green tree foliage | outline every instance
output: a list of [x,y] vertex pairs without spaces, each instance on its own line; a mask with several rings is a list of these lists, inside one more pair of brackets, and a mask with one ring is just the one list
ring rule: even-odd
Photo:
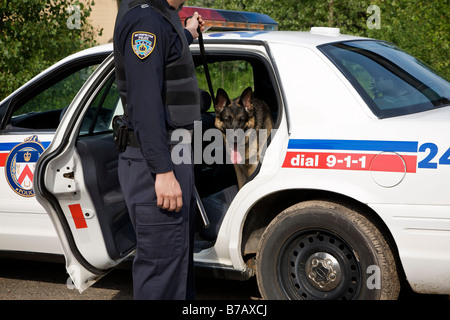
[[[252,11],[267,14],[279,23],[279,30],[292,30],[309,31],[312,26],[337,27],[341,29],[341,33],[369,37],[393,42],[406,51],[432,66],[446,76],[450,78],[450,60],[449,56],[450,38],[449,0],[371,0],[367,1],[359,0],[189,0],[187,5],[232,10]],[[370,5],[375,5],[379,7],[380,29],[368,28],[367,21],[375,12],[367,12]]]
[[366,30],[366,35],[370,37],[379,38],[393,42],[406,51],[412,54],[421,60],[429,64],[448,78],[450,75],[450,0],[422,1],[414,1],[403,0],[399,1],[374,1],[381,9],[381,29]]
[[95,44],[93,28],[87,22],[94,1],[81,2],[68,0],[47,0],[43,1],[31,0],[0,0],[0,100],[31,78],[60,59],[70,54]]

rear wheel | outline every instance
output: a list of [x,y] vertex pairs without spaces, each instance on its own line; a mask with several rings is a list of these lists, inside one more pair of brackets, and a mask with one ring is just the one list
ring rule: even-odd
[[397,299],[400,287],[397,270],[393,254],[385,239],[377,227],[364,216],[353,210],[342,205],[325,201],[307,201],[295,205],[280,213],[267,227],[260,241],[257,256],[256,274],[259,288],[263,297],[267,299]]

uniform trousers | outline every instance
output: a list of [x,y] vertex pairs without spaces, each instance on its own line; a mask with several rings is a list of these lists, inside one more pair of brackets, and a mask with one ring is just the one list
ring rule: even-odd
[[195,299],[193,263],[193,230],[195,223],[195,208],[193,164],[184,164],[174,165],[174,173],[181,187],[183,204],[180,212],[170,212],[156,206],[157,202],[154,185],[155,174],[151,172],[139,148],[129,146],[119,157],[119,178],[131,220],[135,229],[137,238],[137,248],[132,267],[134,299],[168,300],[172,299],[176,300]]

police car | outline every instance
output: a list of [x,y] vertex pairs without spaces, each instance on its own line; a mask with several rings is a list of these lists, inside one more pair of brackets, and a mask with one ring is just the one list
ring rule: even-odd
[[[262,297],[268,299],[396,299],[404,280],[415,292],[431,294],[450,294],[450,139],[447,132],[450,124],[450,83],[426,66],[390,43],[340,34],[338,29],[314,28],[309,32],[276,32],[276,23],[267,16],[250,13],[187,8],[180,13],[181,20],[198,10],[210,27],[218,26],[229,31],[204,34],[206,55],[214,87],[238,94],[248,86],[269,105],[275,126],[256,171],[239,190],[232,164],[195,159],[196,184],[199,196],[199,208],[210,220],[206,229],[200,219],[195,237],[195,261],[197,269],[217,276],[243,280],[256,276]],[[111,121],[123,111],[115,83],[112,44],[84,51],[64,59],[23,86],[0,103],[0,250],[4,252],[41,253],[65,256],[67,271],[81,293],[114,267],[131,256],[136,244],[117,176],[117,152],[114,145]],[[214,111],[205,81],[200,47],[196,41],[191,47],[203,93],[202,121],[194,131],[194,152],[223,152],[204,132],[214,127]]]

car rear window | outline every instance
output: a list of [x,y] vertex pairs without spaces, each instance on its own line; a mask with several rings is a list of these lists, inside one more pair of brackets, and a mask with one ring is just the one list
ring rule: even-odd
[[405,115],[429,110],[450,105],[450,84],[444,77],[412,56],[404,52],[394,45],[383,41],[365,40],[326,44],[319,46],[320,50],[334,63],[353,85],[372,110],[377,117],[382,118]]

